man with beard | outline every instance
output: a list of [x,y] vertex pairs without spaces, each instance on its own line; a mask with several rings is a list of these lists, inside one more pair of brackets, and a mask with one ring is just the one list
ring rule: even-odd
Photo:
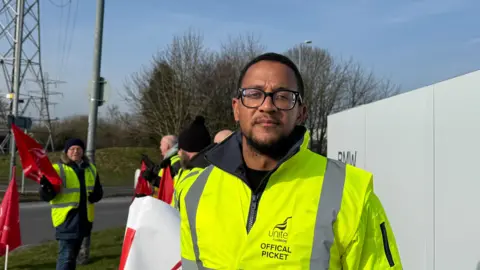
[[242,71],[238,83],[238,91],[232,102],[235,121],[239,123],[240,129],[215,147],[206,152],[205,157],[211,164],[200,173],[180,198],[182,268],[187,269],[389,269],[402,269],[399,254],[391,227],[381,203],[373,191],[373,176],[369,172],[311,152],[308,148],[310,137],[305,127],[301,126],[306,118],[307,109],[304,100],[304,86],[302,78],[295,64],[285,56],[273,53],[267,53],[257,57],[248,63]]
[[180,159],[181,167],[178,173],[174,178],[174,196],[171,205],[179,209],[178,198],[181,193],[182,187],[194,176],[210,164],[204,159],[204,151],[209,149],[215,144],[211,144],[211,137],[208,130],[205,125],[205,120],[203,116],[196,116],[195,120],[186,128],[181,132],[178,138],[178,154]]

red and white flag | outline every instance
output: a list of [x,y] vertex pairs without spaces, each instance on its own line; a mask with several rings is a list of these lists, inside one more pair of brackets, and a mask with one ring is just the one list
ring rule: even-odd
[[180,236],[180,219],[178,211],[162,201],[150,196],[145,196],[134,200],[130,207],[120,261],[119,270],[136,270],[140,269],[145,270],[176,270],[181,269]]
[[[19,195],[16,183],[15,176],[14,172],[9,185],[4,195],[0,208],[0,256],[4,256],[8,247],[9,252],[21,246],[21,238],[19,214]],[[15,172],[15,166],[12,171]]]
[[61,188],[62,180],[53,167],[48,157],[46,152],[41,145],[32,138],[26,134],[14,124],[12,124],[12,130],[14,135],[15,141],[21,161],[22,166],[25,177],[29,178],[37,182],[40,182],[41,176],[44,175],[54,187],[57,192]]
[[142,160],[141,164],[140,173],[137,179],[137,183],[135,189],[135,195],[141,194],[150,195],[154,192],[153,191],[152,187],[149,182],[145,179],[142,176],[145,170],[147,170],[147,167],[144,161]]

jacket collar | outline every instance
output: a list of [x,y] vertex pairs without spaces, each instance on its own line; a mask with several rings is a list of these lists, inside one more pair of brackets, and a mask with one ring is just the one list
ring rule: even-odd
[[[237,131],[222,142],[208,150],[205,154],[205,158],[208,162],[221,169],[231,174],[241,177],[243,177],[244,165],[242,150],[242,136],[241,132]],[[277,167],[297,153],[297,152],[308,149],[310,139],[310,135],[307,129],[302,126],[297,126],[294,130],[292,135],[295,142],[284,157],[280,159]]]
[[185,166],[185,169],[201,168],[205,168],[209,166],[211,164],[206,160],[205,156],[205,153],[209,151],[211,149],[217,145],[214,143],[213,143],[194,156],[193,157],[190,161],[189,160]]

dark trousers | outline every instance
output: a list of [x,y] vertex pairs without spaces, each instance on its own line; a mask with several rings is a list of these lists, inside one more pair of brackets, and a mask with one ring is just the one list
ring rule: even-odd
[[76,260],[80,250],[82,243],[83,238],[78,239],[58,240],[59,246],[59,251],[57,261],[56,270],[76,270]]

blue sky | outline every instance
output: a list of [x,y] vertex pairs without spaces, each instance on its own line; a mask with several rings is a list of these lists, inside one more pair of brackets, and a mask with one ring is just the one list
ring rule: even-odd
[[[182,33],[192,27],[204,34],[206,46],[216,49],[228,36],[250,32],[258,35],[270,51],[282,52],[306,39],[313,40],[314,44],[329,50],[334,56],[345,58],[353,57],[366,68],[371,69],[379,76],[388,78],[401,85],[403,91],[410,90],[475,70],[480,69],[480,0],[429,0],[421,1],[405,0],[399,1],[365,0],[350,1],[300,0],[296,1],[272,0],[215,1],[211,0],[194,1],[124,0],[106,0],[106,7],[102,67],[102,73],[111,83],[112,89],[109,102],[119,104],[122,108],[126,108],[122,101],[123,86],[127,77],[152,59],[152,55],[169,44],[173,35]],[[60,4],[69,0],[42,0],[42,39],[43,67],[52,77],[67,81],[55,90],[64,92],[64,96],[55,98],[61,103],[55,107],[55,115],[60,117],[88,112],[87,88],[91,79],[96,0],[72,0],[69,30],[65,19],[69,7],[61,9],[50,2]],[[67,32],[72,46],[61,47]],[[78,10],[74,29],[72,22],[77,3]]]

